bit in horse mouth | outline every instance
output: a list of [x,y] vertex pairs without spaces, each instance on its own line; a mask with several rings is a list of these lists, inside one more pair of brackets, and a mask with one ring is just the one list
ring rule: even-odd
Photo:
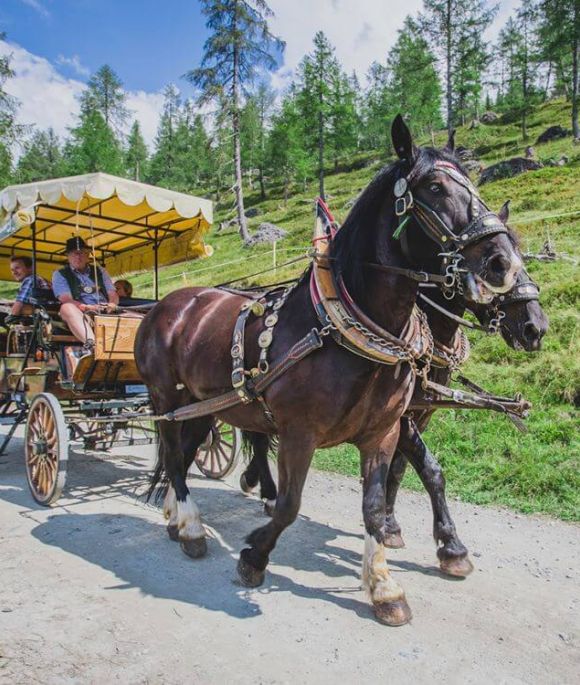
[[470,272],[466,274],[464,281],[464,286],[469,299],[476,303],[485,304],[491,303],[495,296],[491,286],[484,281],[481,277]]

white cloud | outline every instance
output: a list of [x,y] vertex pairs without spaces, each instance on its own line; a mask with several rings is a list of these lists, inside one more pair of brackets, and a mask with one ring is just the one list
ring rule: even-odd
[[[33,125],[40,129],[52,127],[61,138],[68,136],[69,128],[75,125],[80,110],[78,98],[87,85],[79,80],[62,76],[54,65],[44,58],[36,56],[17,44],[0,41],[0,55],[12,55],[11,66],[16,75],[7,81],[5,87],[7,92],[17,98],[20,104],[17,113],[18,124]],[[163,97],[161,93],[138,92],[127,92],[127,106],[131,113],[131,122],[134,117],[139,120],[146,143],[151,147],[153,143],[160,114],[162,110]],[[69,58],[59,58],[59,64]],[[19,155],[21,151],[17,149],[14,154]],[[79,59],[75,56],[69,60]],[[67,67],[71,61],[66,61]]]
[[86,67],[81,64],[80,59],[78,55],[74,55],[69,58],[63,55],[59,55],[56,61],[57,64],[64,66],[69,67],[76,73],[81,76],[89,76],[90,70]]
[[42,16],[46,18],[50,16],[49,12],[42,4],[39,0],[21,0],[22,3],[30,7]]
[[142,134],[150,149],[152,149],[159,122],[159,120],[163,107],[164,98],[162,93],[148,93],[144,91],[128,92],[127,107],[131,112],[131,121],[136,118],[140,124]]
[[[336,54],[348,74],[355,70],[362,79],[373,61],[384,62],[390,49],[394,44],[405,17],[409,15],[416,17],[423,7],[423,0],[328,0],[267,0],[275,15],[269,22],[272,33],[287,41],[283,67],[272,76],[272,85],[276,88],[289,82],[289,73],[296,68],[303,56],[313,50],[313,39],[316,32],[322,29],[336,50]],[[491,39],[495,39],[499,30],[513,11],[519,0],[504,0],[500,3],[500,11],[488,34]]]

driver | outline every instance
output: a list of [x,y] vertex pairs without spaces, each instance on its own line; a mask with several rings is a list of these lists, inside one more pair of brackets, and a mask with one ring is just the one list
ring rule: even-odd
[[118,303],[119,299],[114,286],[107,272],[101,267],[97,265],[97,283],[95,283],[95,269],[89,266],[90,254],[88,246],[81,237],[73,237],[66,241],[66,253],[68,265],[53,273],[52,283],[55,296],[62,304],[60,311],[60,316],[67,324],[73,335],[83,343],[83,353],[91,353],[94,347],[94,335],[91,321],[85,313],[107,310],[114,310]]

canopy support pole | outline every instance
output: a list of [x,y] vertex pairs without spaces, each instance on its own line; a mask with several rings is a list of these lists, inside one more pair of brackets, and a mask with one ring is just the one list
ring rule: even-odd
[[36,219],[31,223],[32,241],[32,249],[33,283],[33,287],[36,287],[37,279],[36,251]]
[[158,239],[158,230],[157,226],[154,230],[154,247],[153,245],[154,253],[154,299],[157,300],[159,299],[159,290],[158,267],[158,246],[159,248]]

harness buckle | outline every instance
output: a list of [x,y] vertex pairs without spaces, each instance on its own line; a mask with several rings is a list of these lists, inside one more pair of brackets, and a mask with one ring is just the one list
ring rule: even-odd
[[238,369],[234,369],[231,374],[231,382],[234,389],[240,388],[245,385],[245,373],[243,367]]
[[395,201],[395,212],[396,216],[400,217],[404,215],[407,211],[407,202],[405,197],[398,197]]

